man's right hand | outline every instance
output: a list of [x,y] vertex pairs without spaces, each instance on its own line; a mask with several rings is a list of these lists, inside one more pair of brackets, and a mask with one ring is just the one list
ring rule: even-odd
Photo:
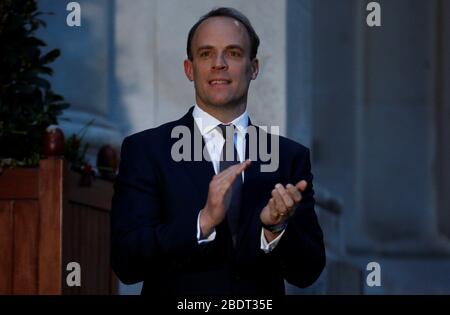
[[237,176],[241,176],[241,173],[251,164],[251,160],[247,160],[243,162],[232,166],[219,173],[213,177],[209,185],[208,195],[206,204],[200,213],[200,226],[202,238],[211,234],[216,226],[220,224],[224,219],[226,214],[227,209],[231,200],[231,188]]

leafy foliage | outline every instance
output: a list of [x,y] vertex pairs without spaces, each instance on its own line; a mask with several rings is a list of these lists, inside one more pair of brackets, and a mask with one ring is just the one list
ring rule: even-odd
[[12,158],[23,162],[27,165],[36,165],[42,155],[43,146],[42,141],[48,125],[58,124],[57,117],[70,105],[62,101],[63,97],[53,92],[47,78],[54,72],[48,65],[61,55],[59,49],[54,49],[44,54],[41,48],[47,46],[43,41],[35,37],[35,33],[38,28],[46,26],[45,22],[40,18],[43,13],[38,11],[36,0],[0,0],[0,42],[3,46],[0,50],[0,158]]
[[89,127],[94,123],[94,119],[91,119],[77,134],[73,134],[65,141],[64,152],[64,156],[71,164],[71,168],[75,170],[82,170],[84,166],[88,163],[86,159],[86,153],[89,147],[89,143],[83,143],[83,139]]

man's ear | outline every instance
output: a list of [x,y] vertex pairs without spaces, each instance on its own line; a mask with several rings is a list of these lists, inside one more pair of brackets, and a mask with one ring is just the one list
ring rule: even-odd
[[184,70],[187,77],[190,81],[193,81],[194,79],[193,72],[193,68],[192,61],[189,60],[189,59],[185,59],[187,60],[184,60]]
[[251,63],[253,64],[251,65],[252,71],[252,77],[251,75],[252,80],[255,80],[257,78],[259,71],[259,60],[256,58],[254,58]]

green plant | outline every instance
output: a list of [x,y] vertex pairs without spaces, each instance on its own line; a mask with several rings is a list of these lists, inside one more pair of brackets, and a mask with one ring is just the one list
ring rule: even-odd
[[35,37],[35,33],[38,28],[47,24],[39,17],[44,13],[38,11],[36,0],[0,0],[0,42],[2,46],[0,50],[0,158],[10,158],[20,161],[22,165],[35,166],[42,156],[43,147],[42,143],[44,135],[48,126],[58,123],[57,118],[69,105],[63,102],[63,97],[53,92],[47,77],[52,75],[53,71],[48,65],[60,55],[60,51],[56,49],[43,53],[41,48],[46,46],[45,42]]
[[73,134],[65,140],[64,151],[64,155],[65,159],[71,163],[71,168],[75,170],[82,170],[84,165],[87,164],[86,153],[89,147],[89,143],[82,143],[85,135],[89,127],[94,123],[94,119],[91,119],[77,134]]

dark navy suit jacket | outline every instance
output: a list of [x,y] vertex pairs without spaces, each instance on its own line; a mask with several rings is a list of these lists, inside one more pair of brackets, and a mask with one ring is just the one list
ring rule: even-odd
[[[215,240],[206,244],[197,244],[197,221],[199,212],[206,203],[209,184],[215,173],[211,162],[205,160],[175,162],[171,156],[172,145],[180,139],[170,137],[175,126],[186,126],[192,133],[199,132],[192,116],[193,106],[182,119],[126,137],[122,145],[120,166],[112,202],[111,239],[112,267],[121,281],[128,284],[144,281],[142,294],[175,295],[206,294],[259,295],[263,296],[284,294],[284,279],[296,286],[307,287],[317,279],[325,265],[325,254],[322,232],[315,213],[309,151],[305,146],[283,137],[279,137],[279,166],[276,172],[261,172],[259,159],[253,162],[245,172],[239,230],[237,242],[233,247],[226,219],[216,228],[217,234]],[[271,197],[271,191],[277,183],[294,184],[303,179],[309,184],[295,213],[289,220],[284,234],[273,251],[266,254],[261,249],[261,224],[258,216]],[[267,137],[270,149],[270,138],[266,132],[262,135]],[[247,137],[247,158],[249,151]]]

